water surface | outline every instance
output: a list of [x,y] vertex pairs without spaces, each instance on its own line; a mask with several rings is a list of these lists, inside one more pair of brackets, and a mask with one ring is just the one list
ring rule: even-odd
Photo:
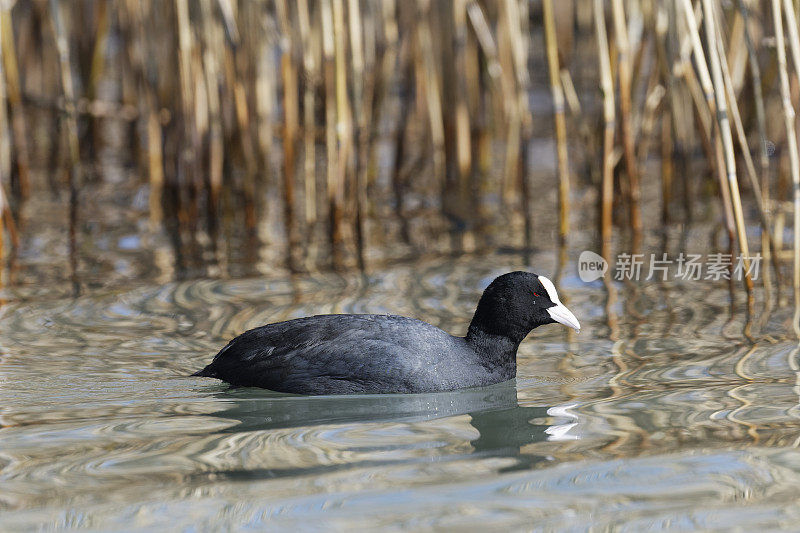
[[[11,298],[0,315],[0,501],[3,529],[243,529],[271,527],[400,528],[524,527],[584,530],[590,527],[639,531],[667,526],[673,529],[794,528],[800,518],[800,414],[796,344],[782,338],[788,311],[774,312],[753,344],[741,338],[741,318],[730,319],[727,286],[707,283],[621,285],[612,311],[619,315],[614,331],[609,330],[604,286],[582,283],[568,264],[561,281],[563,296],[585,328],[578,334],[557,325],[537,329],[521,347],[517,380],[486,388],[435,394],[301,398],[253,389],[231,389],[216,380],[190,377],[234,334],[267,322],[324,312],[390,312],[422,318],[455,333],[464,333],[480,292],[497,273],[523,266],[515,254],[495,254],[413,262],[363,276],[356,274],[151,283],[128,288],[89,291],[80,296]],[[549,275],[554,267],[546,254],[533,258]]]

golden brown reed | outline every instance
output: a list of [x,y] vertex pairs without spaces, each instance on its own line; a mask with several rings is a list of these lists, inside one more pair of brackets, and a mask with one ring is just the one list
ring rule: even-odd
[[[610,260],[616,224],[634,252],[642,245],[644,190],[659,191],[662,223],[691,222],[695,196],[710,189],[719,197],[728,250],[750,256],[747,225],[760,225],[766,300],[771,306],[774,281],[779,288],[781,261],[793,261],[794,327],[800,334],[800,161],[796,135],[800,41],[791,0],[641,2],[484,0],[430,1],[288,0],[115,0],[88,2],[24,0],[0,8],[0,131],[0,176],[11,192],[0,189],[5,227],[16,239],[10,210],[31,194],[31,152],[39,152],[27,123],[31,109],[50,109],[62,135],[50,146],[52,170],[65,158],[70,199],[70,246],[74,249],[84,166],[103,140],[97,125],[102,120],[128,121],[132,159],[149,184],[151,225],[169,231],[179,268],[208,243],[215,259],[227,244],[217,236],[224,227],[242,228],[250,239],[280,243],[288,269],[370,267],[370,250],[396,241],[415,250],[449,233],[453,250],[469,250],[492,243],[480,233],[491,220],[517,218],[523,226],[522,250],[532,247],[533,225],[552,224],[534,216],[544,196],[532,188],[532,142],[542,131],[555,137],[553,188],[556,192],[558,220],[552,223],[563,245],[570,240],[570,202],[578,182],[597,190],[599,250]],[[793,253],[782,253],[783,220],[793,212]],[[269,234],[262,222],[277,204],[282,235]],[[530,111],[546,82],[549,93],[547,116]],[[645,171],[652,151],[661,161],[660,174]],[[437,221],[420,223],[416,219],[422,209],[436,212]],[[753,313],[752,280],[745,275],[749,313]],[[671,207],[676,196],[684,201],[680,218]],[[102,86],[118,87],[116,101]],[[793,187],[778,187],[783,174]],[[757,215],[747,209],[752,197]]]

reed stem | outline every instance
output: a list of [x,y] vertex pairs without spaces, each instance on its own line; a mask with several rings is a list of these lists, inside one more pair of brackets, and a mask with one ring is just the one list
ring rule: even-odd
[[71,65],[69,45],[61,14],[61,5],[55,0],[50,0],[50,13],[57,47],[61,87],[66,111],[63,121],[67,137],[69,169],[67,174],[68,178],[69,202],[68,229],[69,255],[70,276],[72,281],[74,295],[78,293],[80,289],[78,280],[77,233],[78,189],[81,181],[80,168],[80,152]]
[[604,125],[601,197],[601,215],[600,219],[602,246],[602,254],[606,261],[611,261],[612,216],[613,200],[613,180],[614,162],[613,158],[615,123],[615,114],[614,93],[604,9],[604,4],[602,0],[594,0],[594,13],[598,52],[599,56],[601,89],[603,96],[603,113]]
[[554,13],[552,0],[543,0],[543,10],[546,46],[550,77],[550,84],[554,110],[554,123],[557,147],[558,176],[559,240],[563,245],[566,241],[569,230],[569,170],[566,132],[565,111],[565,100],[560,78],[560,73]]
[[617,52],[617,64],[620,99],[620,116],[623,152],[629,184],[630,220],[634,238],[633,252],[637,251],[641,236],[642,226],[640,210],[640,195],[639,172],[635,152],[632,124],[631,86],[632,68],[630,43],[622,0],[612,0],[612,10]]
[[789,158],[793,192],[794,213],[793,224],[794,233],[793,252],[793,274],[794,312],[792,325],[796,335],[800,340],[800,157],[798,153],[797,136],[795,128],[795,111],[792,103],[787,65],[786,50],[780,0],[772,0],[772,12],[774,25],[781,97],[787,138],[787,150]]
[[729,119],[725,88],[719,51],[719,47],[715,45],[717,37],[714,7],[713,0],[703,0],[704,12],[704,22],[711,66],[711,71],[715,93],[717,120],[725,155],[725,165],[733,210],[739,247],[744,268],[744,279],[748,300],[748,321],[754,315],[753,300],[753,284],[751,274],[751,262],[738,183],[735,157]]

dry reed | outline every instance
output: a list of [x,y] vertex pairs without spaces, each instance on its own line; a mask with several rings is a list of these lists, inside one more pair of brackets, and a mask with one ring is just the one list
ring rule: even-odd
[[[800,73],[800,38],[791,0],[770,0],[778,63],[761,37],[771,32],[766,5],[740,0],[733,7],[719,0],[542,2],[531,4],[522,0],[373,3],[349,0],[145,2],[114,0],[90,4],[52,0],[47,4],[23,0],[0,7],[0,130],[0,160],[2,205],[16,208],[37,189],[32,155],[41,153],[32,111],[49,111],[62,134],[50,147],[50,168],[66,160],[71,257],[75,256],[82,172],[104,141],[100,132],[106,120],[126,122],[133,160],[149,187],[149,211],[152,230],[166,229],[174,247],[177,270],[203,265],[204,246],[220,265],[234,246],[221,237],[242,227],[249,238],[246,253],[256,253],[259,242],[281,247],[287,269],[371,267],[368,251],[394,241],[416,251],[445,246],[439,235],[455,235],[450,250],[470,250],[493,241],[476,239],[484,228],[522,225],[521,249],[533,247],[534,227],[554,230],[565,250],[580,209],[574,209],[570,179],[597,189],[601,254],[610,260],[616,225],[628,227],[634,253],[650,221],[642,213],[645,190],[660,190],[662,225],[691,222],[699,193],[717,187],[727,247],[749,257],[748,224],[760,225],[767,302],[772,280],[781,285],[783,219],[793,210],[795,326],[800,334],[800,170],[792,94],[793,77]],[[537,218],[544,194],[533,186],[534,144],[551,118],[554,132],[557,222]],[[773,158],[787,157],[792,193],[776,179]],[[540,89],[548,88],[553,106],[545,112],[530,112]],[[648,164],[652,154],[660,158],[660,183],[651,182]],[[783,131],[778,131],[771,97],[780,95]],[[274,239],[266,220],[277,220],[284,234]],[[14,231],[11,211],[4,208],[5,231]],[[682,218],[670,207],[679,195],[684,203]],[[107,86],[117,87],[118,101],[109,101]],[[778,142],[774,157],[767,150],[767,138]],[[759,139],[755,158],[749,143]]]
[[[795,310],[792,325],[796,335],[800,338],[800,154],[798,154],[797,139],[795,127],[795,111],[792,105],[786,55],[786,47],[784,35],[780,0],[772,0],[772,12],[775,29],[776,46],[782,105],[784,116],[793,189],[794,215],[794,244],[793,267],[793,289]],[[796,70],[796,74],[800,75],[800,70]]]

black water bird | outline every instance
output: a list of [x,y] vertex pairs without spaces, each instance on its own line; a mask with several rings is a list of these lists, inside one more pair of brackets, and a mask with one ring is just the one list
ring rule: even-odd
[[580,330],[579,321],[560,301],[554,285],[548,278],[531,273],[517,271],[498,276],[483,292],[465,338],[453,336],[430,324],[416,319],[390,315],[357,314],[319,315],[266,325],[245,332],[228,343],[205,368],[193,375],[220,379],[233,385],[259,387],[281,392],[311,395],[411,393],[446,391],[494,384],[515,378],[517,349],[529,332],[539,326],[556,322]]

